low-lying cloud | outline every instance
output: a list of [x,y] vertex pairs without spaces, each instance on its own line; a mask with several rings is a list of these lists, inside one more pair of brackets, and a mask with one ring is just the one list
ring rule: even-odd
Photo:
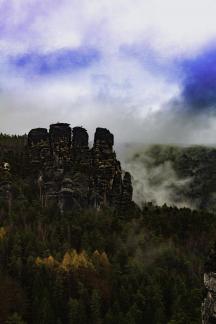
[[[193,208],[196,206],[187,195],[188,188],[193,179],[192,177],[179,177],[174,168],[172,161],[169,160],[169,157],[166,158],[157,165],[155,165],[156,157],[149,154],[151,151],[151,147],[141,147],[136,149],[128,150],[125,153],[129,155],[125,157],[124,168],[131,172],[132,176],[134,190],[133,197],[134,200],[141,208],[144,203],[152,202],[153,204],[161,206],[165,204],[172,206]],[[159,155],[163,152],[163,146],[159,147]]]

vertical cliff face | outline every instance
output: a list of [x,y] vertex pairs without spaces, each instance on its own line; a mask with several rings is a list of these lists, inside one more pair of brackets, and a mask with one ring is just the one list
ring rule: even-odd
[[12,182],[12,178],[10,172],[10,166],[8,163],[4,162],[2,163],[0,163],[0,205],[4,204],[9,215],[11,211],[12,195],[12,185],[11,187]]
[[91,159],[88,140],[89,142],[89,137],[87,131],[82,127],[74,127],[72,131],[72,147],[71,147],[73,166],[75,168],[80,169],[84,172],[88,171],[91,166]]
[[130,203],[132,199],[133,189],[132,187],[131,176],[129,172],[126,172],[123,179],[122,196],[121,202],[121,206],[123,210],[127,210],[130,206]]
[[105,205],[110,204],[111,200],[110,194],[112,189],[113,181],[116,170],[116,163],[117,163],[115,154],[113,151],[114,139],[112,134],[106,129],[101,128],[97,128],[95,133],[94,144],[92,152],[93,163],[94,173],[94,179],[95,189],[98,195],[99,199],[99,205]]
[[208,257],[207,261],[205,265],[204,282],[205,287],[207,292],[206,297],[202,305],[202,324],[211,324],[216,323],[216,243],[214,247]]
[[120,162],[116,159],[116,155],[113,149],[114,143],[114,138],[110,131],[104,128],[97,128],[95,134],[93,147],[89,149],[89,137],[87,131],[82,127],[75,127],[71,130],[69,124],[61,123],[50,125],[49,133],[46,129],[38,128],[30,131],[28,137],[28,159],[30,168],[33,176],[37,178],[38,186],[40,194],[41,204],[44,206],[57,203],[62,212],[75,208],[84,208],[89,207],[100,208],[104,206],[110,206],[121,211],[128,210],[132,205],[132,187],[130,174],[126,172],[123,178]]
[[32,168],[37,170],[38,168],[42,168],[47,163],[50,158],[50,152],[49,135],[47,129],[42,128],[38,128],[30,131],[28,135],[28,146],[30,155],[31,163]]
[[54,124],[50,126],[49,135],[51,154],[54,159],[55,164],[58,168],[59,167],[65,168],[70,161],[71,159],[71,129],[69,125],[70,124],[62,123],[57,123],[59,124]]

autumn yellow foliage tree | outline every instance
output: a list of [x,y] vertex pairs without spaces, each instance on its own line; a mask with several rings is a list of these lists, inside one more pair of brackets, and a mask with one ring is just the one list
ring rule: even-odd
[[4,227],[0,227],[0,240],[3,240],[7,233],[6,229]]
[[76,268],[74,269],[81,268],[89,268],[94,269],[94,266],[92,261],[85,251],[82,251],[78,253],[77,251],[73,249],[74,250],[68,251],[66,252],[64,256],[62,261],[61,266],[66,271],[71,269],[72,268]]
[[97,250],[93,253],[91,257],[83,250],[80,252],[78,252],[74,249],[67,251],[64,255],[62,262],[59,262],[55,260],[53,256],[49,256],[45,258],[36,257],[35,263],[37,266],[44,265],[51,268],[55,268],[54,267],[62,269],[65,271],[68,271],[72,269],[85,268],[95,270],[98,266],[106,268],[110,268],[110,263],[106,253],[104,252],[101,253]]
[[44,265],[48,267],[51,267],[58,266],[58,262],[52,257],[54,256],[50,256],[46,258],[41,259],[43,258],[38,257],[36,258],[35,263],[36,265],[41,266],[39,265]]

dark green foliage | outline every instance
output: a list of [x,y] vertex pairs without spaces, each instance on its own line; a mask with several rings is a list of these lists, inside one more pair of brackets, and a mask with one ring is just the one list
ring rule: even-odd
[[9,317],[6,323],[7,324],[26,324],[26,322],[24,322],[20,316],[16,313],[15,313]]
[[[168,324],[200,324],[200,309],[203,296],[202,278],[203,266],[207,253],[215,240],[216,224],[216,216],[211,213],[164,206],[158,207],[146,204],[141,211],[137,210],[132,214],[119,215],[111,209],[95,210],[72,211],[61,215],[57,208],[41,208],[37,186],[31,182],[27,170],[24,177],[21,171],[17,172],[17,166],[21,164],[23,157],[18,155],[17,159],[11,160],[11,174],[13,178],[13,197],[11,213],[7,213],[7,205],[0,201],[0,228],[4,228],[6,232],[0,239],[0,324],[65,324]],[[36,264],[37,257],[44,258],[51,256],[60,264],[66,252],[75,249],[79,252],[84,250],[90,257],[97,249],[100,253],[105,251],[110,262],[102,266],[99,261],[95,262],[95,269],[78,267],[67,271],[63,268]],[[11,138],[0,136],[0,139],[11,142]],[[164,158],[158,155],[159,163]],[[20,200],[20,192],[24,196]]]
[[[5,219],[1,225],[7,228],[8,232],[0,244],[1,266],[3,271],[12,277],[23,290],[23,302],[26,306],[19,315],[28,323],[150,323],[199,323],[202,294],[202,282],[201,278],[205,254],[213,242],[216,223],[215,215],[206,213],[174,208],[145,206],[142,213],[134,219],[124,220],[110,210],[96,212],[92,210],[61,215],[56,211],[42,210],[36,205],[29,204],[26,208],[21,207],[13,211],[10,219]],[[71,272],[58,271],[45,266],[37,267],[35,261],[38,256],[42,258],[52,255],[55,259],[61,261],[66,251],[72,248],[83,249],[91,253],[96,249],[107,252],[111,265],[111,271],[105,272],[98,266],[97,273],[82,269]]]

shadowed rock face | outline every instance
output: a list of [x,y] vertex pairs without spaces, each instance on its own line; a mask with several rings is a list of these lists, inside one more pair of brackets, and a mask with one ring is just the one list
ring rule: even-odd
[[114,142],[113,135],[106,129],[101,128],[97,128],[95,134],[94,141],[94,145],[92,150],[93,164],[95,176],[94,178],[95,182],[95,189],[99,196],[99,205],[105,205],[111,203],[111,196],[113,181],[117,173],[122,171],[119,168],[119,164],[116,158],[115,152],[113,152],[113,146]]
[[8,163],[0,163],[0,207],[3,203],[4,204],[7,206],[6,208],[8,212],[9,215],[10,213],[12,196],[12,178],[10,172],[10,165],[9,167]]
[[69,124],[63,123],[59,123],[55,124],[51,124],[49,132],[50,143],[51,153],[55,161],[55,164],[61,167],[65,167],[68,162],[69,162],[71,158],[70,153],[71,155],[71,129]]
[[121,202],[121,208],[124,210],[128,210],[126,209],[130,208],[130,203],[132,200],[133,189],[131,181],[131,176],[129,172],[126,172],[123,179],[122,197]]
[[82,127],[74,127],[72,131],[73,135],[72,138],[72,142],[73,148],[84,148],[88,147],[89,136],[88,135],[87,130]]
[[32,164],[38,167],[42,164],[48,159],[50,154],[49,135],[47,129],[43,128],[38,128],[30,131],[28,137],[28,146],[30,150],[31,154],[31,160]]
[[216,323],[216,243],[214,247],[211,251],[206,262],[205,267],[204,279],[204,283],[207,293],[206,297],[202,305],[202,324],[211,324]]
[[132,187],[130,174],[126,172],[123,179],[120,162],[116,159],[116,155],[113,150],[114,138],[110,131],[104,128],[97,128],[95,134],[93,147],[89,150],[89,137],[87,131],[82,127],[74,127],[71,131],[70,124],[58,123],[50,126],[49,133],[46,129],[38,128],[30,131],[28,137],[28,157],[30,168],[32,168],[32,176],[37,177],[38,186],[41,202],[43,206],[57,203],[61,211],[83,208],[100,208],[103,206],[110,206],[123,212],[132,206]]
[[31,146],[39,144],[41,142],[48,142],[49,138],[49,135],[47,129],[43,128],[37,128],[30,131],[28,137],[28,144],[31,148]]
[[113,144],[114,146],[114,138],[113,134],[109,133],[111,132],[105,128],[97,128],[95,134],[94,141],[94,145],[99,144],[105,145],[108,146],[112,151]]
[[72,154],[73,166],[78,170],[82,169],[84,172],[88,170],[90,170],[89,169],[91,165],[91,159],[88,141],[89,141],[89,137],[87,131],[82,127],[74,127],[72,131]]

